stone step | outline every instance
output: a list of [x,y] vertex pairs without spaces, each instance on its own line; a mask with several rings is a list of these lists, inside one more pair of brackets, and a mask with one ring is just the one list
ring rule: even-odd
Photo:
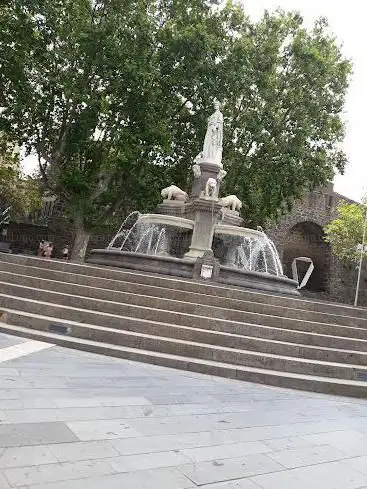
[[[277,355],[324,361],[335,363],[352,364],[367,366],[367,352],[355,350],[344,350],[335,348],[314,346],[303,344],[297,344],[286,341],[271,340],[232,333],[221,332],[183,326],[172,325],[163,323],[126,317],[118,317],[118,325],[114,324],[117,318],[106,315],[101,316],[97,314],[89,314],[88,318],[95,327],[108,325],[111,330],[124,331],[189,341],[195,340],[197,342],[221,347],[248,350],[260,353],[268,353]],[[14,325],[27,327],[35,329],[39,329],[41,322],[43,331],[53,327],[64,329],[64,325],[77,324],[87,324],[65,319],[62,308],[57,308],[52,311],[57,314],[53,317],[7,309],[2,309],[2,319]],[[43,309],[49,310],[48,303]],[[71,313],[75,311],[70,308]]]
[[[154,328],[155,334],[174,335],[174,327],[183,331],[185,327],[192,331],[191,335],[196,335],[197,327],[191,324],[187,326],[174,326],[166,323],[106,313],[44,302],[37,300],[27,299],[0,294],[0,308],[18,310],[33,314],[43,314],[62,321],[69,319],[75,321],[103,326],[107,325],[112,328],[143,332],[147,332],[147,328]],[[292,343],[296,344],[296,356],[303,356],[306,352],[302,346],[313,346],[322,348],[360,352],[367,352],[367,341],[356,338],[349,338],[301,332],[258,325],[232,323],[228,321],[219,328],[217,323],[213,321],[212,325],[203,324],[199,325],[200,330],[226,333],[249,337],[249,345],[253,345],[254,351],[268,351],[265,344],[260,342],[270,341],[276,342],[276,350],[270,351],[284,353],[277,344]]]
[[77,307],[87,310],[95,310],[115,315],[136,317],[143,319],[158,321],[170,324],[187,325],[193,325],[209,330],[214,322],[220,331],[230,320],[234,327],[245,323],[269,326],[276,328],[290,329],[297,331],[303,331],[335,336],[344,336],[350,338],[367,339],[367,329],[344,326],[293,319],[236,310],[228,310],[220,308],[213,309],[209,316],[205,316],[144,306],[137,306],[133,304],[112,301],[52,291],[2,282],[0,282],[0,292],[6,295],[31,299],[36,296],[46,302],[73,307]]
[[48,270],[60,271],[104,279],[113,280],[156,287],[177,292],[190,292],[195,294],[216,296],[225,298],[255,302],[270,305],[283,306],[310,311],[315,311],[332,314],[351,316],[357,318],[366,318],[367,310],[363,308],[324,302],[319,302],[247,290],[237,287],[232,287],[189,280],[158,275],[148,274],[120,269],[118,270],[111,268],[72,263],[59,260],[47,260],[29,256],[0,254],[0,261],[8,263],[38,267]]
[[141,348],[131,348],[124,346],[107,344],[96,341],[64,336],[47,332],[32,330],[27,328],[0,323],[0,332],[30,338],[80,350],[163,366],[197,372],[245,381],[253,382],[282,387],[318,392],[366,398],[367,394],[367,382],[333,378],[277,371],[261,368],[256,368],[200,359],[145,350]]
[[[119,331],[109,328],[78,323],[71,324],[67,322],[63,326],[69,325],[69,336],[132,348],[136,348],[169,354],[178,355],[210,361],[220,362],[257,368],[310,375],[315,375],[350,380],[359,380],[367,377],[367,367],[363,366],[342,364],[322,361],[318,361],[267,354],[217,346],[195,342],[154,336],[149,334],[144,334],[127,331]],[[38,317],[36,330],[47,329],[47,320],[42,322]]]
[[[0,271],[0,281],[42,289],[49,290],[119,302],[127,302],[131,304],[197,314],[205,316],[217,316],[218,308],[226,312],[226,318],[230,319],[231,311],[245,311],[249,313],[256,313],[326,323],[367,328],[367,317],[362,318],[311,311],[288,307],[286,304],[281,306],[264,304],[255,302],[232,299],[188,292],[184,292],[178,297],[177,291],[158,287],[97,278],[83,275],[15,264],[6,263],[4,262]],[[246,321],[253,322],[248,317]],[[214,311],[211,306],[217,308]]]
[[2,331],[29,337],[51,338],[58,344],[116,356],[181,368],[189,368],[207,373],[295,388],[367,397],[367,317],[365,309],[298,299],[207,283],[95,266],[21,256],[5,255],[0,257],[0,318]]

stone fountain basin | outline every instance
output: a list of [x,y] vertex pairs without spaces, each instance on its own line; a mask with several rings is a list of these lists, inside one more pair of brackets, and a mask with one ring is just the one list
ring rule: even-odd
[[155,273],[186,278],[192,278],[193,276],[195,261],[167,256],[152,255],[136,252],[123,251],[111,248],[112,249],[93,249],[88,258],[88,263],[136,270],[142,272]]
[[301,295],[297,289],[298,282],[287,277],[274,275],[268,273],[249,271],[221,265],[219,275],[217,278],[217,282],[230,285],[231,286],[238,286],[249,289],[256,289],[273,293],[297,296]]
[[217,224],[214,228],[214,233],[224,235],[235,236],[240,237],[255,238],[262,241],[265,241],[264,234],[263,232],[249,228],[240,227],[238,226],[234,226],[223,224]]
[[143,223],[152,224],[156,224],[168,226],[176,227],[189,230],[194,230],[194,221],[192,220],[176,216],[161,214],[143,214],[138,218],[137,224],[145,224]]
[[[96,249],[92,250],[87,261],[93,264],[129,269],[145,273],[154,273],[194,280],[195,261],[191,259],[170,257],[171,256],[153,255],[136,252],[122,251],[116,247],[107,249]],[[239,286],[244,288],[261,290],[275,293],[299,296],[300,294],[297,289],[298,283],[286,277],[257,272],[248,271],[220,265],[218,275],[213,278],[213,282],[231,286]],[[194,230],[194,221],[183,217],[160,214],[142,214],[137,223],[161,225],[189,230]],[[217,224],[214,233],[248,238],[252,237],[264,241],[264,235],[261,231],[229,225]]]
[[[135,270],[144,273],[155,273],[189,279],[194,279],[194,273],[195,261],[189,259],[164,256],[150,255],[140,253],[121,251],[117,249],[93,249],[88,259],[88,263]],[[215,282],[231,286],[238,286],[249,289],[253,289],[265,291],[273,293],[299,296],[300,292],[296,289],[298,285],[297,281],[284,277],[280,277],[264,273],[246,271],[220,265],[219,274],[211,283]]]

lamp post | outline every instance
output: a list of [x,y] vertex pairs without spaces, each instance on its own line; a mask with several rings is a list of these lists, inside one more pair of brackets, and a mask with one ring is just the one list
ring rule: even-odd
[[356,290],[354,304],[355,307],[356,305],[357,307],[360,284],[361,273],[362,269],[363,259],[365,248],[366,233],[367,227],[367,210],[366,212],[364,222],[363,233],[362,244],[360,253],[360,257],[358,270],[358,274]]

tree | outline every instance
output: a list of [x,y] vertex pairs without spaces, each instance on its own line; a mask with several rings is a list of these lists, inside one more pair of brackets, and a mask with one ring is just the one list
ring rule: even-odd
[[49,0],[9,0],[0,12],[0,83],[4,88],[0,96],[0,106],[5,107],[0,119],[3,128],[38,156],[40,169],[48,189],[61,196],[66,203],[76,236],[72,254],[73,259],[82,259],[92,229],[122,212],[153,209],[159,198],[159,190],[172,182],[187,189],[193,157],[199,152],[214,97],[222,101],[225,118],[225,166],[228,172],[222,191],[237,194],[244,202],[244,216],[250,225],[263,224],[266,219],[274,219],[304,191],[324,183],[332,177],[335,169],[343,171],[346,156],[338,148],[343,136],[342,112],[350,65],[342,56],[335,40],[327,34],[326,21],[319,21],[309,33],[302,25],[302,19],[298,14],[266,13],[260,23],[251,22],[240,7],[229,2],[220,8],[217,1],[187,0]]
[[16,145],[12,142],[3,134],[0,138],[0,214],[10,207],[12,209],[6,215],[10,215],[12,219],[26,216],[39,208],[41,204],[41,188],[39,178],[30,176],[26,177],[22,175],[20,167],[19,156],[19,152]]
[[[358,246],[362,244],[363,234],[367,209],[367,204],[362,204],[341,202],[337,209],[337,218],[330,222],[324,229],[326,241],[331,244],[333,253],[339,258],[351,262],[357,262],[360,258],[361,251]],[[367,251],[364,255],[367,256]]]

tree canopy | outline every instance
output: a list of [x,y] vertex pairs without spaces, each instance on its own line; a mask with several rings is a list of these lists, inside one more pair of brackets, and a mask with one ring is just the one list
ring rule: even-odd
[[[334,254],[341,259],[351,262],[355,262],[359,260],[361,255],[361,251],[358,245],[362,245],[363,233],[365,222],[367,215],[367,204],[341,202],[337,209],[337,218],[330,222],[324,229],[326,241],[330,243]],[[367,247],[365,255],[367,258]]]
[[236,193],[244,203],[243,213],[248,225],[264,224],[267,219],[274,219],[305,191],[332,179],[335,170],[343,171],[346,159],[340,147],[344,132],[341,116],[351,65],[343,56],[336,41],[328,32],[325,19],[318,21],[312,30],[305,29],[300,14],[279,12],[273,14],[265,13],[260,22],[251,22],[241,7],[230,1],[176,0],[9,0],[0,10],[0,106],[5,108],[0,117],[0,127],[39,157],[40,169],[48,189],[63,197],[76,230],[76,256],[82,257],[90,230],[111,218],[135,210],[152,210],[158,202],[160,189],[172,183],[187,189],[189,185],[191,164],[200,150],[214,97],[222,102],[225,119],[224,165],[228,173],[223,183],[223,192]]

